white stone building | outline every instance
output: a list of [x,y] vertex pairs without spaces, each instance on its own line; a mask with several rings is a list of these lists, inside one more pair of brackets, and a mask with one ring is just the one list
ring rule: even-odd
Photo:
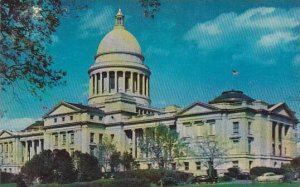
[[[124,17],[120,9],[115,18],[115,25],[112,31],[105,36],[99,45],[95,58],[95,62],[88,71],[90,76],[89,91],[89,101],[87,105],[64,102],[59,103],[43,117],[43,121],[38,121],[20,132],[4,131],[0,132],[0,167],[2,171],[18,173],[23,164],[44,149],[65,149],[71,154],[77,150],[94,154],[97,145],[106,133],[118,142],[118,150],[122,152],[127,151],[132,153],[133,157],[139,160],[141,156],[137,143],[138,138],[142,136],[146,128],[150,128],[162,123],[177,131],[185,141],[194,145],[204,136],[208,135],[221,140],[232,147],[226,163],[217,168],[221,172],[230,167],[239,167],[244,171],[248,171],[252,167],[258,166],[279,167],[296,155],[296,126],[298,122],[293,111],[284,103],[270,104],[252,98],[239,91],[225,91],[218,97],[207,103],[196,102],[184,108],[173,105],[161,110],[151,106],[150,93],[150,70],[144,62],[144,58],[139,44],[134,36],[124,28]],[[206,169],[197,157],[188,157],[183,159],[182,163],[178,169],[197,174],[203,173]],[[149,163],[141,162],[140,167],[147,168]]]

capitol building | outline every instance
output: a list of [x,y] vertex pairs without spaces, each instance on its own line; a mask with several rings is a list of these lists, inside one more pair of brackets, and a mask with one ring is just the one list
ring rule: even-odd
[[[296,156],[296,128],[298,121],[293,111],[284,103],[271,104],[257,99],[252,98],[241,91],[234,90],[224,91],[217,97],[212,99],[208,103],[196,102],[182,108],[175,105],[168,106],[163,109],[156,108],[151,105],[150,90],[150,83],[151,71],[147,65],[140,46],[137,40],[124,26],[124,17],[120,9],[116,15],[113,29],[104,37],[100,43],[95,56],[95,62],[89,69],[89,96],[87,105],[62,101],[45,114],[42,121],[38,121],[19,132],[4,130],[0,132],[0,167],[1,171],[16,173],[20,172],[21,167],[36,154],[38,154],[43,150],[65,149],[71,154],[78,150],[85,153],[96,154],[97,146],[106,135],[117,142],[117,149],[122,153],[126,151],[131,153],[136,160],[140,160],[139,169],[145,169],[149,168],[149,163],[145,162],[138,146],[138,140],[143,136],[146,129],[162,124],[177,131],[182,139],[193,146],[197,146],[197,142],[204,136],[216,137],[231,148],[225,162],[216,169],[221,173],[230,167],[239,167],[242,171],[249,172],[250,168],[259,166],[274,167],[279,167]],[[206,168],[197,156],[190,156],[181,159],[176,169],[197,174],[206,173]]]

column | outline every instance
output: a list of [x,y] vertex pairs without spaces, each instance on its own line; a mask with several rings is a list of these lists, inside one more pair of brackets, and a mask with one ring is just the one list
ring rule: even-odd
[[24,162],[28,161],[29,159],[28,160],[29,154],[28,150],[29,152],[28,141],[25,141],[25,145],[24,158]]
[[93,86],[92,87],[93,91],[92,92],[94,96],[95,92],[95,75],[92,75],[93,79],[92,77],[93,81],[92,79],[93,83],[92,81]]
[[126,72],[122,71],[123,79],[123,86],[122,90],[123,90],[125,94],[126,90]]
[[132,152],[133,156],[132,154],[133,158],[136,158],[136,134],[135,129],[132,129]]
[[32,159],[34,155],[34,142],[35,141],[31,140],[30,154],[30,159]]
[[141,74],[137,73],[137,79],[136,84],[137,84],[136,88],[138,88],[136,90],[137,94],[140,94],[140,75]]
[[282,124],[281,133],[282,142],[281,143],[282,155],[285,156],[286,155],[285,152],[286,147],[285,138],[285,126],[286,125]]
[[143,95],[146,96],[146,75],[144,75],[143,80],[143,87],[144,87],[143,91]]
[[279,143],[279,135],[278,137],[279,133],[279,125],[280,124],[276,123],[275,128],[275,133],[273,134],[275,134],[274,138],[275,148],[275,155],[279,155],[279,147],[278,149]]
[[144,75],[142,74],[140,74],[140,86],[139,84],[140,90],[140,94],[143,95],[143,92],[144,88],[143,90],[144,82]]
[[38,141],[37,154],[40,154],[41,152],[41,143],[40,139],[38,140],[36,141]]
[[110,80],[109,75],[109,71],[107,72],[106,73],[107,76],[105,85],[107,85],[105,87],[108,94],[110,91],[110,89],[109,78]]
[[132,83],[128,84],[130,85],[130,89],[133,94],[134,90],[134,83],[133,72],[131,72],[131,76],[130,81]]
[[114,74],[115,78],[114,76],[115,86],[115,92],[118,92],[118,82],[117,71],[114,71]]
[[89,83],[89,94],[91,97],[92,93],[92,76],[90,76]]
[[103,73],[99,72],[99,79],[98,83],[99,91],[100,95],[102,92],[102,74]]
[[96,88],[96,94],[99,94],[99,73],[97,73],[96,76],[96,82],[95,80]]
[[146,78],[146,95],[148,98],[149,94],[149,81],[147,76]]

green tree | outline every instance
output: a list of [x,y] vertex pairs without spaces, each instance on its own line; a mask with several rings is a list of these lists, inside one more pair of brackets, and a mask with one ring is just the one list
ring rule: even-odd
[[73,162],[75,163],[77,172],[77,180],[80,181],[90,181],[98,179],[100,176],[101,171],[100,170],[98,161],[96,157],[86,153],[82,153],[78,151],[75,151],[75,152],[72,158],[73,158]]
[[59,24],[59,17],[62,13],[62,9],[60,0],[31,1],[15,0],[2,0],[0,8],[1,14],[1,27],[0,44],[1,48],[0,63],[0,90],[7,90],[8,87],[12,87],[19,86],[18,81],[22,81],[22,85],[26,85],[24,88],[31,92],[33,95],[37,95],[39,91],[44,91],[48,87],[52,87],[62,83],[61,80],[64,76],[65,72],[61,70],[54,70],[50,67],[53,63],[53,59],[47,52],[47,45],[51,44],[51,36]]
[[224,142],[217,139],[216,136],[205,135],[196,141],[195,145],[191,145],[194,147],[191,149],[195,149],[194,153],[201,161],[201,162],[208,170],[207,172],[209,177],[216,177],[217,174],[215,168],[218,166],[227,162],[226,157],[227,157],[229,152],[232,148],[224,143]]
[[134,158],[133,158],[131,153],[128,153],[127,151],[125,152],[124,152],[121,158],[121,162],[124,167],[124,170],[131,170],[132,166],[134,162]]
[[118,171],[119,167],[121,163],[121,153],[116,151],[114,151],[110,156],[109,164],[111,169],[111,172],[115,172]]
[[142,154],[146,155],[146,159],[149,160],[155,164],[156,164],[161,168],[169,167],[171,163],[175,162],[175,158],[178,158],[184,156],[182,152],[185,152],[187,147],[181,138],[179,138],[179,134],[174,130],[173,130],[162,124],[160,124],[156,127],[152,128],[147,128],[143,139],[140,139],[138,145],[142,153]]
[[25,177],[28,184],[36,180],[38,180],[44,183],[49,183],[53,182],[62,183],[69,183],[75,181],[76,175],[71,157],[65,150],[54,150],[53,152],[50,150],[46,150],[37,155],[36,155],[30,160],[21,168],[21,172]]
[[98,149],[97,159],[98,159],[100,167],[104,167],[103,168],[105,172],[108,170],[108,166],[110,165],[110,160],[111,156],[115,151],[116,153],[116,143],[112,138],[107,135],[104,135],[102,141],[97,145]]

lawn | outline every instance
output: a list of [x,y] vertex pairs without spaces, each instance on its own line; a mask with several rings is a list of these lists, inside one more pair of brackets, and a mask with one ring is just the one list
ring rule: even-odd
[[270,182],[266,183],[256,183],[244,184],[240,184],[234,183],[236,184],[228,183],[224,183],[210,184],[192,185],[184,185],[181,187],[195,187],[199,186],[204,187],[210,187],[214,186],[219,187],[238,187],[242,186],[251,187],[270,187],[268,186],[275,187],[283,187],[281,186],[288,187],[300,187],[300,182],[285,183],[279,182],[269,183]]
[[8,183],[4,184],[0,184],[1,187],[17,187],[17,184],[15,183]]

